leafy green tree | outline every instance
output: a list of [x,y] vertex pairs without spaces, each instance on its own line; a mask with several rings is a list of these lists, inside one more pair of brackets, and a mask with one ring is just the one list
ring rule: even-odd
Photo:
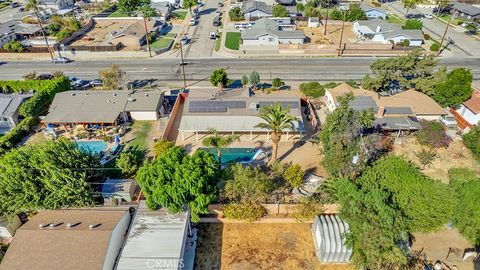
[[299,164],[295,163],[287,168],[284,174],[285,179],[292,187],[297,188],[301,186],[303,182],[304,172],[303,170]]
[[191,15],[193,14],[192,11],[192,7],[194,7],[198,4],[197,1],[198,0],[184,0],[183,3],[183,8],[188,9],[189,9],[189,11]]
[[430,232],[436,230],[448,221],[452,214],[454,197],[450,188],[440,182],[427,178],[413,165],[402,157],[392,155],[383,158],[374,163],[372,167],[367,168],[359,178],[354,182],[347,178],[337,179],[335,183],[336,196],[340,205],[340,216],[350,225],[350,233],[346,235],[347,244],[353,248],[353,262],[357,267],[365,269],[406,269],[407,259],[397,243],[408,240],[408,236],[414,232]]
[[21,43],[20,41],[16,40],[11,40],[3,45],[3,49],[10,52],[23,52],[25,49]]
[[273,8],[272,15],[274,17],[289,17],[289,13],[285,7],[279,4],[275,4]]
[[325,95],[325,88],[318,82],[308,82],[306,83],[302,83],[299,85],[300,91],[308,97],[313,98],[317,98]]
[[418,0],[402,0],[403,5],[406,10],[405,17],[408,14],[409,10],[414,8],[422,1]]
[[348,21],[352,22],[358,20],[366,20],[367,18],[364,11],[363,10],[360,6],[359,4],[350,4],[347,12],[346,19]]
[[422,84],[422,81],[427,80],[433,80],[435,72],[434,69],[438,62],[433,55],[423,55],[421,51],[415,50],[405,55],[391,58],[387,58],[376,60],[370,67],[374,76],[368,75],[365,76],[362,82],[362,88],[369,89],[378,92],[385,91],[389,91],[392,86],[398,85],[402,89],[414,88],[418,84]]
[[139,151],[130,151],[126,150],[128,151],[123,151],[115,161],[116,167],[120,169],[122,173],[126,176],[131,176],[135,174],[139,168],[141,164],[143,159],[143,155],[140,154]]
[[275,103],[274,105],[262,107],[258,115],[264,122],[260,123],[255,126],[256,127],[268,130],[271,134],[271,138],[273,145],[273,153],[272,157],[271,162],[273,162],[277,159],[278,151],[278,144],[281,140],[281,136],[284,130],[294,130],[295,126],[295,122],[298,120],[296,117],[289,114],[291,108],[282,108],[281,104]]
[[122,70],[120,69],[118,65],[112,64],[111,64],[109,68],[109,69],[100,70],[99,73],[99,77],[103,84],[103,88],[109,90],[115,90],[119,89],[121,85],[121,81],[123,74]]
[[[431,75],[424,78],[419,77],[412,82],[415,86],[415,89],[429,96],[433,96],[434,94],[435,89],[437,85],[445,81],[447,75],[447,71],[446,66],[440,66],[438,70]],[[433,45],[437,43],[432,44]]]
[[150,4],[150,0],[118,0],[117,5],[118,9],[123,12],[126,13],[131,16],[132,15],[134,15],[140,7],[146,4]]
[[331,114],[327,116],[326,121],[319,136],[322,143],[322,151],[324,155],[322,164],[331,176],[342,176],[354,178],[361,172],[364,167],[376,159],[379,155],[383,154],[384,149],[381,143],[378,143],[382,140],[374,134],[367,134],[365,130],[372,127],[374,118],[373,112],[369,111],[356,111],[350,108],[349,104],[353,99],[353,94],[348,94],[340,99],[342,103]]
[[258,72],[254,70],[250,73],[249,78],[250,83],[253,87],[255,91],[257,88],[257,86],[260,82],[260,76]]
[[161,139],[154,143],[153,148],[152,150],[155,157],[157,157],[165,153],[171,148],[175,145],[170,141]]
[[478,196],[480,193],[480,179],[475,172],[465,168],[460,168],[453,171],[449,171],[450,183],[456,194],[456,201],[453,213],[453,223],[459,230],[472,244],[476,246],[480,244],[480,205],[478,202]]
[[209,129],[209,134],[204,140],[203,138],[202,144],[207,147],[212,147],[216,149],[217,153],[218,161],[221,162],[221,149],[230,146],[233,142],[238,141],[240,141],[240,137],[241,136],[232,134],[230,135],[226,135],[224,136],[220,135],[216,129]]
[[305,5],[303,3],[299,2],[297,4],[296,2],[296,7],[299,12],[303,12],[305,9]]
[[88,182],[94,180],[98,175],[100,165],[97,158],[80,150],[75,144],[65,139],[60,139],[56,141],[50,141],[30,146],[25,146],[10,150],[0,157],[0,215],[9,216],[22,212],[28,212],[46,209],[56,209],[66,207],[79,207],[93,204],[90,187]]
[[138,170],[136,179],[140,185],[146,197],[147,206],[151,209],[157,209],[164,206],[172,212],[178,212],[185,210],[184,206],[188,206],[191,215],[192,221],[199,221],[199,215],[203,213],[208,213],[208,205],[216,199],[216,188],[218,173],[218,164],[213,155],[201,150],[196,151],[192,156],[188,155],[185,149],[177,146],[174,146],[151,162],[145,162],[143,166]]
[[321,17],[321,11],[319,9],[309,5],[306,5],[304,11],[304,16],[307,17]]
[[272,81],[272,86],[276,89],[277,89],[284,85],[284,82],[279,78],[274,78]]
[[468,34],[473,35],[475,35],[478,31],[478,27],[476,23],[474,22],[468,24],[467,25],[465,28],[466,29]]
[[407,19],[405,22],[403,29],[410,30],[422,30],[423,26],[423,24],[421,20],[415,19]]
[[265,200],[268,193],[274,189],[273,183],[266,174],[261,171],[259,167],[254,167],[253,169],[247,166],[243,166],[242,164],[237,163],[229,167],[225,173],[225,184],[223,192],[223,196],[233,202],[244,204],[257,204]]
[[475,125],[466,133],[462,136],[464,145],[468,148],[477,159],[480,160],[480,125]]
[[248,76],[244,74],[241,79],[242,86],[245,87],[247,84],[248,86],[249,81]]
[[446,78],[444,82],[440,83],[436,86],[433,98],[437,102],[444,107],[455,107],[459,105],[470,98],[472,94],[472,88],[471,86],[473,78],[472,72],[468,69],[462,68],[456,68],[448,73]]
[[229,17],[231,21],[241,21],[245,19],[242,9],[239,7],[235,7],[231,9],[230,9],[229,13]]
[[222,91],[223,87],[224,87],[227,85],[229,78],[228,80],[228,76],[224,68],[219,68],[221,69],[214,70],[212,74],[210,76],[210,82],[213,86],[217,86],[219,91]]

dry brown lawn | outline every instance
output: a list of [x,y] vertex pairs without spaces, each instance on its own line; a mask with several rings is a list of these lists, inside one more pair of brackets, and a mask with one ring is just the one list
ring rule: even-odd
[[[447,149],[442,148],[437,150],[437,155],[434,161],[423,170],[424,174],[432,178],[440,180],[445,183],[448,183],[448,170],[452,168],[459,168],[457,167],[469,168],[473,170],[480,171],[480,163],[473,158],[470,151],[466,148],[461,140],[454,140]],[[423,146],[419,145],[414,137],[401,138],[401,143],[395,142],[393,153],[397,155],[404,155],[407,159],[412,161],[421,167],[421,166],[415,153],[421,150]]]
[[199,230],[198,234],[195,269],[226,269],[231,270],[282,269],[309,269],[332,270],[348,270],[353,268],[348,265],[321,265],[316,258],[311,229],[311,224],[290,223],[276,224],[220,223],[200,223],[198,226]]
[[[327,24],[327,31],[329,34],[331,39],[333,40],[335,44],[339,44],[340,40],[342,25],[340,24]],[[345,26],[344,30],[342,43],[353,43],[357,41],[358,39],[354,32],[353,33],[353,28],[351,23],[346,23]]]
[[333,44],[333,42],[327,37],[323,35],[324,28],[323,27],[317,28],[312,28],[304,26],[300,27],[299,25],[298,30],[302,30],[307,37],[310,38],[310,43],[313,44]]

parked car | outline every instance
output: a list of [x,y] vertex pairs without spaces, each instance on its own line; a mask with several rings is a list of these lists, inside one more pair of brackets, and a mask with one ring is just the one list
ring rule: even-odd
[[182,45],[185,45],[189,43],[190,39],[189,40],[188,36],[184,35],[181,39],[180,41]]
[[221,10],[217,10],[215,13],[217,17],[221,17],[222,13],[222,11]]
[[217,32],[210,32],[210,39],[216,39],[218,35]]
[[433,15],[431,14],[425,14],[424,17],[428,19],[433,19]]
[[95,87],[102,86],[103,84],[103,82],[99,79],[95,79],[93,80],[92,80],[88,83],[90,86]]
[[217,27],[221,25],[221,22],[219,17],[216,17],[213,21],[213,26]]
[[43,73],[45,74],[41,74],[37,75],[36,79],[39,80],[50,80],[54,78],[54,76],[52,74],[48,73]]
[[19,7],[19,3],[17,2],[13,2],[9,4],[11,5],[10,6],[13,8]]
[[219,2],[218,5],[218,7],[223,7],[225,5],[221,2]]
[[72,60],[68,58],[64,57],[58,57],[53,59],[52,58],[52,63],[56,64],[61,63],[65,64],[66,63],[72,62]]
[[19,7],[19,12],[24,12],[25,10],[22,6],[20,9]]
[[417,19],[424,18],[424,14],[407,14],[405,17],[408,19]]
[[445,7],[437,8],[437,7],[433,9],[432,13],[434,14],[439,13],[446,13],[450,12],[453,7],[453,5],[449,5]]
[[198,19],[196,18],[191,18],[190,22],[189,23],[190,26],[194,26],[198,23]]
[[254,24],[255,23],[235,23],[234,26],[234,28],[238,30],[243,29],[251,28]]
[[76,77],[69,77],[70,82],[72,87],[76,88],[84,85],[85,83],[85,81],[80,79]]
[[203,7],[204,5],[200,0],[197,4],[198,7]]

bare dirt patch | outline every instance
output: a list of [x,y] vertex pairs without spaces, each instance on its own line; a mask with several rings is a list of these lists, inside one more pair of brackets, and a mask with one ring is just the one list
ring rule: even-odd
[[[480,163],[474,159],[469,150],[464,145],[460,138],[451,142],[448,148],[441,148],[436,151],[437,155],[435,160],[432,163],[422,170],[424,174],[432,178],[440,180],[445,183],[448,183],[448,169],[461,167],[470,169],[480,171]],[[397,155],[402,155],[416,164],[421,168],[421,166],[415,153],[421,150],[423,146],[418,144],[415,137],[411,136],[401,139],[401,143],[395,143],[393,153]]]
[[[327,30],[329,37],[333,40],[335,44],[339,44],[341,35],[342,28],[342,24],[327,24]],[[359,40],[358,39],[356,35],[353,31],[353,28],[351,23],[345,23],[345,26],[343,36],[342,43],[355,43]]]
[[310,39],[310,43],[313,44],[333,44],[329,37],[323,35],[324,27],[318,28],[302,27],[298,27],[298,30],[300,30],[304,32],[305,36],[306,36]]
[[195,269],[218,269],[241,270],[246,269],[250,270],[261,269],[310,269],[333,270],[348,270],[353,268],[348,265],[323,265],[319,263],[315,255],[313,240],[311,232],[311,224],[262,224],[230,223],[199,223]]

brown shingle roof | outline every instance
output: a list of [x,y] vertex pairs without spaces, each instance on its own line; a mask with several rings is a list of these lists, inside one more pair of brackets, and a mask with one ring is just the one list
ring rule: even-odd
[[[23,270],[27,269],[46,270],[83,269],[87,270],[103,269],[104,262],[112,231],[123,216],[128,212],[125,208],[121,210],[55,210],[43,211],[34,216],[31,220],[18,229],[12,242],[0,266],[0,270]],[[53,228],[39,228],[39,224],[52,224],[60,224]],[[66,227],[66,223],[79,223],[70,229]],[[90,224],[101,224],[93,229],[88,228]]]
[[480,91],[476,90],[474,90],[472,94],[471,98],[463,103],[465,107],[466,107],[471,111],[476,114],[480,113]]

